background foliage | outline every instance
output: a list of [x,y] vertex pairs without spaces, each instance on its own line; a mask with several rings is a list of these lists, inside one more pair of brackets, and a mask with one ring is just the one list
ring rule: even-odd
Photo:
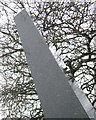
[[9,1],[5,0],[0,3],[0,21],[1,19],[0,26],[0,47],[1,55],[0,53],[1,72],[3,75],[1,90],[1,97],[0,97],[3,108],[2,110],[6,117],[25,117],[37,118],[41,119],[43,116],[42,110],[39,99],[36,92],[35,85],[34,85],[30,70],[29,70],[24,51],[23,52],[22,44],[20,40],[16,26],[14,22],[14,16],[23,9],[25,8],[31,17],[34,21],[34,23],[44,37],[47,44],[55,50],[56,56],[57,61],[62,60],[61,66],[63,70],[70,78],[72,82],[77,82],[91,102],[95,109],[96,105],[96,96],[95,92],[96,84],[96,49],[94,45],[94,42],[96,38],[96,29],[95,25],[96,21],[96,14],[94,8],[95,2],[79,2],[74,1],[64,2],[32,2],[29,0],[25,0],[27,1],[22,0],[22,2],[18,0],[11,0]]

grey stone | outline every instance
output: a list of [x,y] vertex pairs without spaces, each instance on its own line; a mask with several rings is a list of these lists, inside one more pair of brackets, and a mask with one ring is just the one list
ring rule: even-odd
[[96,114],[95,110],[90,102],[84,93],[78,86],[76,82],[72,83],[70,80],[69,83],[71,86],[74,92],[78,98],[78,99],[82,105],[84,109],[88,115],[89,118],[92,118],[92,120],[96,120]]
[[64,76],[64,74],[59,67],[51,53],[43,38],[38,31],[33,23],[33,22],[25,10],[24,10],[15,17],[15,19],[16,25],[22,42],[27,59],[32,74],[39,98],[40,98],[44,113],[45,118],[88,118],[88,116],[72,89],[68,82],[68,78]]

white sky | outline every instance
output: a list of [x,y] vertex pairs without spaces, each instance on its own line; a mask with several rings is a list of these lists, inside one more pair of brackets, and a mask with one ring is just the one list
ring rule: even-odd
[[[64,2],[62,1],[67,2],[71,0],[69,0],[41,0],[45,2],[50,2],[57,1]],[[2,75],[0,73],[0,86],[2,83],[3,78],[4,79]],[[54,56],[59,56],[55,54],[55,50],[56,49],[50,48],[53,54],[54,54],[56,55]],[[7,18],[3,18],[3,20],[1,18],[0,21],[3,25],[5,21],[4,20]],[[4,117],[1,111],[0,112],[0,119],[4,118]],[[86,1],[84,0],[72,0],[75,1],[82,1],[80,2]],[[35,1],[42,1],[40,0],[32,0]],[[61,66],[62,62],[62,60],[60,64]],[[9,0],[4,0],[7,1],[11,1]],[[92,0],[91,1],[95,1],[96,1],[96,0]],[[90,1],[90,0],[85,0],[88,1]],[[2,12],[3,12],[3,11],[2,10]]]

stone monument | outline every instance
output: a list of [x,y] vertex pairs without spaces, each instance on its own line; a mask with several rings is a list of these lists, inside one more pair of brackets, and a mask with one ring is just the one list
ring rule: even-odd
[[45,42],[45,41],[33,23],[33,22],[29,16],[28,15],[25,9],[24,8],[15,18],[15,20],[18,32],[19,32],[20,38],[22,42],[24,50],[26,55],[30,70],[31,70],[33,78],[37,91],[39,97],[41,102],[42,107],[44,111],[45,120],[47,118],[82,118],[82,120],[84,119],[89,120],[89,117],[87,113],[78,99],[68,81],[69,81],[67,77],[65,77],[63,72],[62,72],[54,58]]

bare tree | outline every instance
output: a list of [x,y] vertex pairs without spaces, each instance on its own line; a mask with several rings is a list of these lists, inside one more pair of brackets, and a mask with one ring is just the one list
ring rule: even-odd
[[43,117],[42,109],[41,106],[40,101],[38,97],[34,83],[30,72],[28,66],[26,59],[25,54],[23,50],[21,42],[17,31],[16,26],[14,22],[14,17],[20,9],[24,8],[23,3],[19,1],[18,2],[14,1],[9,1],[9,3],[8,3],[5,1],[0,1],[0,5],[3,10],[1,12],[1,19],[5,20],[4,21],[3,25],[1,22],[0,34],[1,40],[0,38],[0,43],[2,54],[0,55],[0,59],[2,63],[1,68],[2,66],[2,73],[4,78],[3,82],[5,83],[2,85],[1,94],[1,98],[0,98],[2,106],[2,110],[6,112],[5,117],[10,117],[12,118],[17,117],[26,118],[24,117],[35,118],[39,118],[39,119]]
[[35,11],[38,11],[35,15],[35,12],[32,15],[34,19],[34,20],[37,24],[37,26],[41,31],[46,40],[46,42],[50,45],[48,46],[52,45],[55,46],[56,50],[56,51],[59,55],[59,57],[63,60],[66,65],[66,68],[64,68],[64,72],[68,74],[70,77],[72,81],[72,82],[77,81],[86,94],[93,106],[95,106],[94,105],[96,101],[96,96],[94,92],[94,87],[96,83],[96,71],[95,66],[96,54],[96,50],[94,47],[94,39],[96,36],[96,28],[94,28],[95,16],[95,15],[92,8],[94,7],[94,2],[74,2],[71,1],[66,3],[62,2],[41,3],[37,3],[35,9]]
[[[27,11],[34,21],[34,23],[40,31],[49,46],[54,46],[59,56],[63,61],[66,65],[63,69],[66,74],[69,75],[72,82],[77,81],[82,89],[85,93],[89,99],[93,106],[95,106],[94,105],[96,101],[96,96],[94,92],[94,87],[96,83],[96,71],[95,67],[96,55],[96,51],[93,44],[94,39],[96,36],[96,28],[94,28],[94,23],[95,17],[94,13],[92,9],[94,4],[94,2],[74,2],[70,1],[66,3],[67,2],[35,2],[33,3],[28,0],[24,1],[14,1],[14,0],[9,3],[6,3],[6,1],[0,2],[0,5],[2,9],[3,13],[1,11],[1,18],[2,18],[6,19],[6,22],[4,22],[0,29],[0,44],[2,50],[2,54],[0,57],[2,60],[2,69],[3,75],[5,79],[5,85],[2,86],[2,94],[1,99],[3,102],[5,107],[6,104],[9,112],[8,116],[9,115],[13,117],[19,115],[24,116],[23,112],[20,107],[20,111],[18,111],[19,107],[18,106],[26,105],[27,106],[24,110],[28,107],[26,103],[29,102],[28,104],[32,104],[32,109],[29,110],[33,113],[31,113],[31,117],[38,117],[42,116],[42,111],[41,107],[37,107],[40,103],[32,80],[30,71],[28,69],[28,64],[27,64],[25,55],[23,51],[22,45],[17,31],[16,26],[13,20],[14,15],[23,8],[26,8]],[[30,96],[28,100],[27,101],[27,97],[31,95],[31,102],[33,103],[30,103]],[[17,109],[17,113],[16,114],[15,109]],[[35,94],[35,98],[34,100],[34,96]],[[34,107],[34,105],[38,105]],[[10,5],[12,4],[13,6]]]

